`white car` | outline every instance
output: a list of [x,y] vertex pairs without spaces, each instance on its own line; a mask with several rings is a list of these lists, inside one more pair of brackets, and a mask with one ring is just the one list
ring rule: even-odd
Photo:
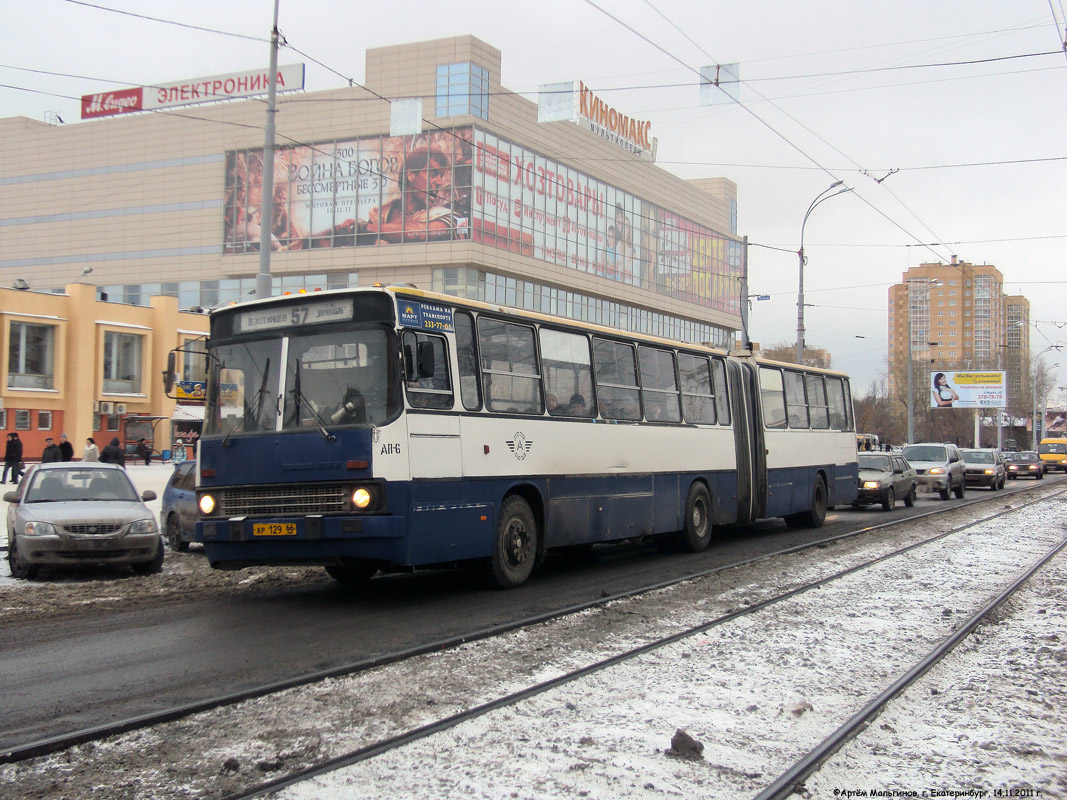
[[952,492],[959,499],[964,498],[966,485],[965,466],[960,450],[954,443],[918,443],[905,446],[901,454],[914,467],[918,477],[920,491],[937,492],[942,500],[948,500]]
[[63,567],[78,565],[103,565],[129,566],[139,573],[145,574],[160,571],[163,561],[163,543],[156,519],[144,503],[156,499],[155,491],[145,490],[140,497],[123,468],[105,463],[58,462],[31,466],[16,491],[8,492],[2,497],[7,503],[8,561],[12,576],[19,578],[34,578],[42,566]]

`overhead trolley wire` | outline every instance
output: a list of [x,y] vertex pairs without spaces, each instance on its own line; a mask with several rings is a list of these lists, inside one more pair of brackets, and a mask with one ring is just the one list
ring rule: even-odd
[[[659,51],[694,74],[700,76],[700,72],[686,63],[676,55],[654,41],[615,15],[600,6],[593,0],[585,0],[585,2]],[[731,96],[730,99],[765,127],[805,158],[818,166],[829,176],[836,180],[840,180],[834,172],[827,168],[787,136],[781,132],[738,99]],[[910,237],[921,243],[921,239],[909,231],[902,225],[861,195],[854,193],[861,201],[893,225]],[[932,247],[928,247],[940,260],[942,256]],[[705,52],[711,60],[717,62],[711,55]],[[828,146],[834,147],[827,142]]]
[[63,0],[71,4],[77,5],[126,16],[173,25],[178,27],[221,35],[269,44],[271,40],[267,38],[237,33],[230,31],[215,29],[147,15],[101,5],[80,0]]

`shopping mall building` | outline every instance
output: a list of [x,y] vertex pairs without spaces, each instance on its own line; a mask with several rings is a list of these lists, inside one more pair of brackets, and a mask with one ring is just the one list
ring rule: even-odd
[[[741,324],[742,243],[736,233],[736,186],[725,178],[683,180],[654,164],[655,128],[575,81],[572,95],[556,96],[556,121],[539,122],[539,104],[500,86],[501,53],[471,36],[373,49],[366,54],[365,86],[318,92],[293,91],[292,80],[277,95],[270,271],[275,293],[397,283],[685,340],[731,347]],[[194,399],[178,404],[162,394],[163,349],[140,342],[137,386],[124,377],[119,401],[102,337],[94,360],[78,363],[78,390],[41,372],[69,373],[57,337],[66,312],[38,314],[35,294],[68,294],[68,285],[94,286],[98,305],[150,308],[154,298],[174,298],[179,315],[253,297],[259,268],[265,105],[261,97],[113,115],[117,92],[86,97],[80,124],[57,125],[20,118],[0,119],[0,285],[28,290],[2,293],[3,401],[7,431],[28,412],[34,437],[38,410],[62,411],[78,423],[63,422],[73,442],[107,430],[101,404],[121,402],[129,413],[160,417],[189,415]],[[177,100],[195,97],[196,84],[149,90]],[[137,322],[125,333],[182,344],[177,330],[138,333]],[[207,326],[201,313],[202,324],[179,323],[170,315],[147,321],[194,331]],[[389,103],[389,99],[422,98],[421,109],[411,114],[411,103]],[[169,446],[169,431],[162,425],[155,446]],[[94,319],[111,320],[115,315],[97,309]]]

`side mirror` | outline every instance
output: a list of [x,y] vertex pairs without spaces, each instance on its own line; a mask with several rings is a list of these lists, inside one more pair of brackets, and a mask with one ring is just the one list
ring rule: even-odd
[[163,381],[166,395],[171,398],[175,381],[176,357],[176,353],[172,351],[168,354],[166,371],[163,374]]
[[141,497],[142,501],[147,502],[157,499],[157,493],[153,490],[149,489],[143,491]]
[[433,378],[435,371],[435,360],[433,342],[421,342],[417,344],[418,368],[419,378]]
[[432,342],[417,342],[414,347],[409,343],[404,345],[403,349],[404,361],[405,380],[409,382],[415,382],[424,378],[430,378],[434,376],[435,370],[435,356]]
[[13,503],[17,502],[17,492],[13,491],[7,491],[3,496],[3,501],[9,503]]

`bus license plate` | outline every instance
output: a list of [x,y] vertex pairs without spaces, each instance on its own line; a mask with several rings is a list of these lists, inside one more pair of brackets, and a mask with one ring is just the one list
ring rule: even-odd
[[295,536],[297,532],[297,527],[295,523],[253,523],[253,536]]

